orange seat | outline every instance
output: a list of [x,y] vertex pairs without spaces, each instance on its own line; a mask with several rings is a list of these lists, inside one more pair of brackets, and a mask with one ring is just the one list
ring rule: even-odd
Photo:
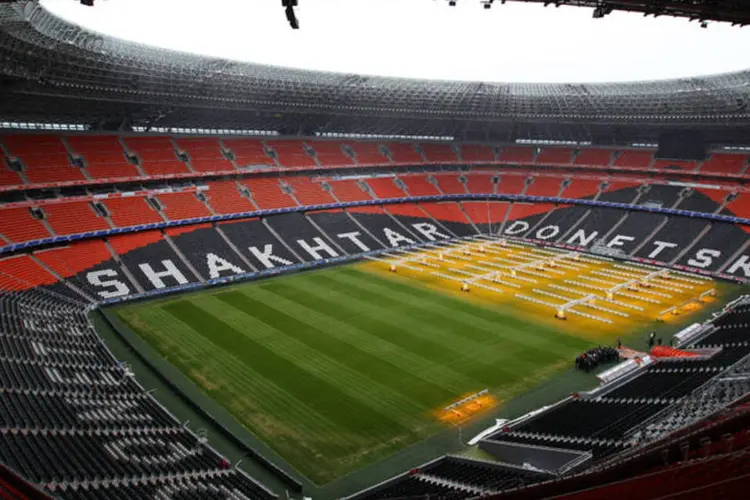
[[162,216],[148,204],[144,196],[134,197],[112,198],[100,201],[110,210],[110,218],[117,227],[127,227],[148,224],[163,222]]
[[34,218],[28,208],[0,208],[0,232],[4,237],[12,242],[22,242],[48,238],[52,236],[42,222],[38,219]]
[[395,178],[389,177],[384,177],[382,178],[377,178],[367,179],[367,183],[375,195],[376,198],[381,199],[406,197],[406,193],[399,188],[395,183]]
[[307,144],[314,149],[319,162],[322,167],[345,166],[350,166],[354,164],[354,160],[346,155],[342,149],[342,143],[338,142],[324,141],[307,141]]
[[489,162],[495,160],[495,152],[493,147],[481,145],[461,145],[461,157],[463,161],[474,162],[478,162],[485,161]]
[[411,143],[388,143],[384,145],[390,150],[391,158],[394,163],[415,164],[419,164],[424,162],[424,160]]
[[526,179],[526,175],[511,175],[505,174],[501,176],[497,189],[497,193],[508,194],[519,194],[524,190]]
[[312,156],[308,155],[303,142],[298,140],[270,140],[265,142],[269,148],[276,152],[277,159],[280,165],[284,167],[294,168],[299,167],[313,167],[317,166]]
[[52,183],[70,181],[80,181],[85,179],[81,169],[72,165],[67,151],[59,136],[41,135],[13,135],[2,137],[11,155],[19,158],[25,166],[24,174],[31,183]]
[[361,165],[378,164],[384,164],[389,163],[389,159],[383,154],[378,143],[364,142],[350,142],[349,146],[355,154],[357,163]]
[[341,202],[349,202],[370,200],[373,198],[359,186],[355,180],[338,180],[336,181],[330,181],[329,184],[332,188],[333,195]]
[[235,169],[230,161],[223,156],[218,138],[176,138],[175,141],[180,149],[188,154],[192,168],[197,172],[208,172],[231,171]]
[[621,168],[632,168],[645,169],[649,167],[653,161],[653,151],[645,150],[626,150],[621,152],[620,156],[613,161],[612,165]]
[[73,151],[84,159],[86,170],[92,178],[101,179],[132,177],[139,177],[140,173],[136,167],[127,160],[124,149],[117,136],[67,136],[68,143]]
[[526,190],[525,194],[533,196],[557,197],[560,191],[563,178],[559,177],[535,176],[534,181]]
[[449,144],[433,143],[421,143],[420,146],[423,152],[428,161],[439,162],[457,162],[458,160],[456,153]]
[[74,242],[67,246],[34,252],[35,256],[49,268],[62,277],[67,278],[89,269],[113,258],[102,239],[92,239]]
[[712,153],[708,159],[704,161],[704,162],[700,169],[701,172],[712,173],[739,174],[748,166],[748,155],[737,154]]
[[178,158],[171,140],[167,137],[129,137],[124,139],[131,153],[137,154],[141,161],[140,168],[148,175],[186,174],[190,172],[186,164]]
[[580,149],[574,161],[574,165],[585,166],[608,166],[612,160],[612,151],[605,149]]
[[459,181],[459,175],[454,175],[446,174],[444,175],[436,175],[434,176],[437,181],[439,186],[441,190],[444,194],[465,194],[466,190],[465,185]]
[[255,211],[256,209],[252,204],[249,199],[241,195],[238,184],[233,180],[226,180],[222,181],[211,181],[206,183],[209,189],[204,193],[208,199],[209,204],[217,214],[229,214]]
[[101,217],[96,214],[88,201],[77,201],[66,203],[58,203],[45,206],[46,219],[57,235],[68,235],[110,229],[110,227],[105,218]]
[[271,209],[297,206],[297,203],[287,194],[282,191],[278,178],[275,177],[271,178],[264,178],[244,179],[239,182],[249,188],[253,199],[260,209]]
[[49,285],[57,282],[56,278],[37,263],[29,255],[17,255],[0,260],[0,290],[9,291],[22,291],[40,286]]
[[409,195],[414,196],[428,196],[439,195],[440,193],[436,187],[430,181],[426,175],[405,175],[400,177],[399,177],[406,186]]
[[162,206],[162,211],[170,221],[203,217],[209,217],[211,213],[206,205],[196,197],[196,193],[192,192],[181,192],[177,193],[171,193],[159,194],[157,198]]
[[252,165],[263,165],[274,166],[273,160],[266,154],[264,146],[261,140],[244,138],[228,138],[223,140],[224,145],[234,154],[238,167],[244,167]]
[[467,175],[467,185],[468,189],[471,194],[490,194],[494,192],[495,186],[492,181],[493,175],[491,174],[477,174],[474,173]]
[[304,206],[308,205],[329,204],[334,204],[336,201],[329,192],[325,191],[320,183],[312,181],[308,176],[299,176],[297,177],[288,177],[283,179],[292,189],[297,200]]
[[573,150],[570,148],[564,148],[544,147],[540,152],[536,159],[535,163],[545,165],[567,165],[571,164]]
[[530,147],[512,146],[507,146],[502,148],[498,156],[499,161],[512,164],[531,164],[534,160],[534,149]]

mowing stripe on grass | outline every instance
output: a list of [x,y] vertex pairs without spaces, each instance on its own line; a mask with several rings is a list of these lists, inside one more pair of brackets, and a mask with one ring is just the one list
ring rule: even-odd
[[[498,372],[512,376],[513,372],[488,361],[480,359],[480,354],[467,353],[466,344],[455,342],[451,345],[443,342],[426,338],[415,332],[415,322],[409,321],[409,318],[394,311],[392,316],[385,308],[376,306],[377,302],[354,299],[352,294],[329,290],[321,291],[313,297],[307,290],[283,283],[268,284],[265,289],[285,298],[296,302],[316,311],[326,310],[328,315],[345,324],[400,347],[437,365],[449,366],[460,358],[469,357],[471,362],[459,368],[452,366],[453,369],[476,382],[474,386],[493,387],[498,381]],[[430,322],[418,326],[434,334],[440,327],[433,318]],[[472,342],[470,347],[484,351],[484,347]],[[323,298],[331,295],[333,300]],[[349,307],[355,304],[360,308]],[[404,324],[402,328],[398,323]]]
[[176,318],[205,332],[211,332],[211,341],[229,352],[242,353],[254,370],[264,376],[272,379],[285,390],[333,422],[345,428],[356,422],[359,429],[369,432],[380,432],[384,435],[392,435],[394,428],[408,434],[408,429],[403,428],[387,416],[357,402],[328,384],[283,358],[261,344],[246,337],[226,323],[186,300],[164,305],[164,309]]
[[[543,347],[545,342],[549,342],[557,348],[561,346],[580,349],[590,345],[587,341],[567,335],[542,324],[520,321],[515,317],[502,310],[496,312],[487,308],[452,298],[424,288],[418,288],[389,279],[375,277],[371,274],[344,269],[342,273],[334,276],[311,276],[311,281],[323,283],[327,280],[335,281],[338,286],[349,285],[355,287],[346,291],[353,293],[358,289],[388,296],[393,302],[394,307],[402,307],[407,303],[431,316],[437,315],[444,324],[458,328],[462,325],[471,325],[474,333],[483,332],[485,336],[484,340],[501,337],[505,342],[504,346],[517,344],[536,349]],[[543,360],[537,357],[529,360],[538,363]]]
[[451,392],[442,387],[416,376],[385,360],[329,335],[325,332],[286,313],[266,303],[238,292],[226,292],[217,296],[220,300],[242,311],[248,311],[256,318],[271,326],[283,331],[311,347],[353,369],[367,374],[387,386],[419,401],[429,400],[438,402],[449,401],[452,397]]

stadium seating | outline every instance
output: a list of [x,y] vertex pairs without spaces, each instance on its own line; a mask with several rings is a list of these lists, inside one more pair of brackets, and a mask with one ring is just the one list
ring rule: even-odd
[[466,162],[490,162],[495,160],[495,152],[492,146],[477,145],[469,144],[461,145],[460,151],[461,159]]
[[612,150],[587,148],[585,149],[580,149],[576,155],[573,163],[577,166],[606,167],[610,165],[612,161]]
[[130,152],[140,159],[140,167],[146,175],[185,174],[190,172],[186,163],[179,159],[171,139],[167,137],[128,137],[123,140]]
[[563,179],[560,177],[550,177],[538,175],[533,177],[533,183],[526,189],[525,194],[532,196],[557,197],[559,194],[562,188],[561,184]]
[[462,183],[458,175],[446,174],[433,176],[435,179],[442,194],[463,194],[467,193],[465,184]]
[[250,200],[241,194],[239,184],[233,180],[223,180],[221,181],[209,181],[205,183],[209,190],[203,192],[205,193],[208,203],[215,213],[220,214],[229,214],[246,212],[250,212],[256,210]]
[[72,151],[83,159],[88,175],[94,179],[108,179],[130,177],[137,177],[142,174],[135,165],[128,161],[125,152],[118,136],[99,136],[78,135],[65,137]]
[[701,166],[701,162],[676,160],[669,160],[659,159],[655,160],[651,168],[657,170],[686,171],[696,171]]
[[297,176],[293,177],[287,177],[283,180],[291,187],[294,196],[302,206],[325,204],[332,204],[337,202],[329,192],[325,190],[322,184],[313,180],[306,176]]
[[575,176],[569,179],[569,184],[565,186],[561,194],[562,197],[567,198],[586,198],[593,199],[598,195],[602,181],[597,179],[584,178]]
[[518,175],[504,174],[500,179],[500,181],[497,187],[497,193],[508,194],[525,194],[527,175]]
[[256,269],[261,270],[294,264],[301,262],[269,229],[260,219],[254,219],[222,223],[218,227],[243,254]]
[[273,161],[266,153],[265,147],[261,141],[256,139],[236,138],[221,139],[226,148],[233,154],[236,163],[239,168],[258,165],[273,165]]
[[511,204],[506,202],[488,202],[466,201],[460,204],[470,219],[482,233],[494,233],[498,231],[503,223],[506,219],[509,208]]
[[27,255],[17,255],[9,257],[0,260],[0,289],[13,291],[30,289],[39,286],[48,285],[57,282],[56,278],[30,257]]
[[109,210],[109,216],[113,223],[118,227],[126,227],[163,222],[163,219],[158,212],[148,204],[145,197],[140,196],[112,198],[99,201]]
[[23,172],[30,183],[52,183],[70,181],[81,181],[85,179],[81,167],[72,165],[67,149],[59,136],[35,135],[9,135],[1,138],[11,156],[19,159],[25,168]]
[[0,186],[10,186],[19,185],[23,183],[23,181],[16,171],[11,170],[3,161],[0,165]]
[[428,162],[457,162],[458,158],[451,145],[436,143],[421,143],[420,145],[425,157]]
[[52,236],[41,220],[34,218],[28,208],[22,208],[0,208],[0,234],[7,240],[11,242],[22,242],[47,238]]
[[398,178],[404,183],[406,190],[410,196],[426,196],[439,195],[440,193],[434,184],[431,183],[427,175],[403,175]]
[[252,200],[259,209],[271,209],[298,206],[292,197],[282,190],[279,178],[273,177],[262,177],[264,178],[242,179],[239,182],[249,190]]
[[500,151],[498,155],[498,160],[503,163],[523,165],[533,163],[535,158],[536,152],[534,148],[529,147],[509,146],[505,146]]
[[454,202],[440,202],[438,203],[421,203],[420,205],[424,212],[437,221],[454,236],[468,236],[476,233],[476,230],[472,227],[470,222],[458,203]]
[[200,276],[206,279],[214,279],[248,272],[252,270],[247,268],[242,260],[213,227],[210,223],[165,229],[165,234],[170,237]]
[[535,163],[542,165],[570,165],[573,160],[573,150],[570,148],[553,148],[545,147],[547,148],[542,148],[539,154],[536,158]]
[[174,140],[179,149],[183,152],[187,153],[191,167],[194,171],[199,172],[232,171],[234,167],[230,161],[224,156],[218,139],[212,138],[179,138]]
[[419,152],[415,149],[413,144],[409,143],[385,143],[384,145],[390,153],[390,157],[393,162],[398,164],[418,163],[424,162],[425,160]]
[[496,186],[493,182],[494,175],[488,174],[475,174],[473,173],[466,176],[467,180],[467,188],[470,193],[475,194],[488,194],[495,193]]
[[398,178],[394,177],[380,177],[376,178],[371,178],[366,180],[367,185],[369,186],[375,198],[384,199],[406,197],[407,195],[396,183]]
[[348,145],[354,153],[358,165],[374,164],[384,164],[389,163],[389,159],[383,153],[380,145],[376,143],[360,142],[351,142],[346,144]]
[[613,167],[628,169],[649,169],[654,161],[653,155],[653,151],[637,150],[625,150],[618,153],[615,153],[616,157],[612,164]]
[[175,221],[178,220],[210,216],[211,212],[205,204],[199,200],[195,192],[176,192],[174,193],[161,193],[155,197],[161,204],[161,210],[169,220]]
[[337,180],[328,182],[332,189],[332,195],[341,202],[349,202],[369,200],[373,199],[371,195],[363,189],[357,180]]
[[746,169],[748,165],[748,156],[739,154],[711,153],[708,159],[705,160],[700,168],[700,172],[705,173],[733,174],[736,175],[742,174]]
[[265,142],[267,149],[275,152],[278,163],[283,167],[295,168],[300,167],[313,167],[318,166],[314,158],[308,152],[307,146],[303,142],[295,140],[270,140]]
[[79,202],[59,203],[47,205],[43,208],[46,214],[46,220],[57,235],[65,235],[109,229],[110,226],[105,218],[95,213],[91,204],[87,201],[77,201]]
[[359,226],[355,222],[344,210],[333,210],[327,211],[314,212],[307,214],[329,238],[334,239],[345,252],[349,254],[356,254],[363,251],[368,251],[383,248],[383,244],[376,240]]
[[322,167],[327,168],[339,166],[351,166],[354,164],[354,160],[345,154],[342,148],[343,144],[339,142],[329,141],[319,141],[315,142],[307,142],[314,150],[319,163]]

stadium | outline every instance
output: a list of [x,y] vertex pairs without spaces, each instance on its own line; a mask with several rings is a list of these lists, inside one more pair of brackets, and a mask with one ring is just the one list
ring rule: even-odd
[[[750,70],[679,79],[610,83],[491,83],[370,76],[289,68],[177,52],[108,36],[62,18],[37,1],[0,1],[0,499],[331,499],[744,498],[750,475],[750,196]],[[561,1],[568,9],[590,8],[601,23],[615,10],[678,18],[682,23],[731,23],[737,31],[750,22],[746,2]],[[282,2],[293,28],[295,2]]]

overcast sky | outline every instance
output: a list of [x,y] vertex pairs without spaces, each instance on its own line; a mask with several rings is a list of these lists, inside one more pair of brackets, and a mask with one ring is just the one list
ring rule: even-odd
[[591,9],[564,7],[557,8],[511,2],[485,11],[478,0],[458,0],[457,7],[449,7],[446,0],[299,0],[297,11],[302,29],[294,31],[288,27],[280,0],[96,0],[96,7],[81,6],[78,0],[41,0],[53,12],[90,29],[122,38],[167,48],[232,59],[308,69],[403,77],[504,82],[596,82],[646,80],[695,76],[750,68],[750,29],[715,23],[704,29],[689,20],[615,13],[603,19],[593,20]]

